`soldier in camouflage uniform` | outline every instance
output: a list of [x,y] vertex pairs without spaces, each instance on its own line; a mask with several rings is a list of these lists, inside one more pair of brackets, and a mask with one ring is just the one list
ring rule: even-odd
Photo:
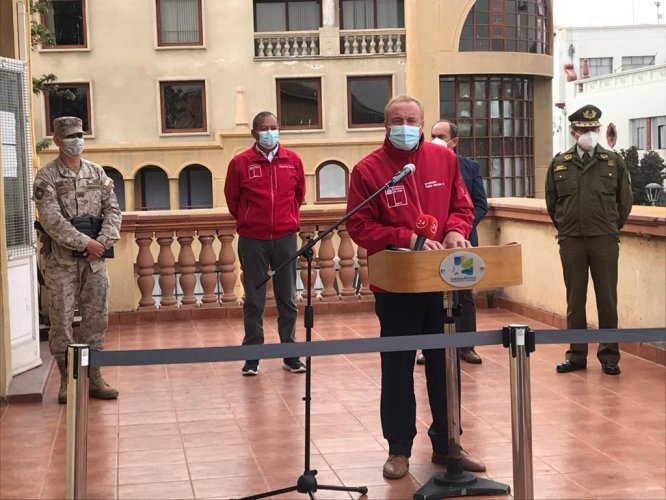
[[[572,329],[587,329],[586,304],[588,281],[588,272],[592,276],[597,304],[599,328],[617,328],[617,292],[619,245],[619,232],[629,215],[632,205],[632,192],[628,169],[619,155],[598,145],[601,111],[595,106],[587,105],[570,115],[571,134],[577,142],[571,149],[554,157],[549,166],[546,181],[546,203],[549,214],[557,230],[567,296],[567,328]],[[557,366],[557,373],[566,373],[586,368],[588,344],[571,344],[564,362]],[[617,343],[600,343],[596,354],[606,375],[618,375],[620,354]]]
[[[102,350],[108,321],[109,283],[105,260],[102,255],[105,250],[111,248],[120,238],[121,213],[113,189],[113,182],[99,165],[82,159],[83,141],[82,121],[75,117],[62,117],[54,120],[54,141],[59,149],[59,156],[38,171],[34,184],[33,196],[43,230],[41,235],[44,258],[44,276],[49,295],[49,315],[50,319],[49,346],[59,368],[61,380],[58,396],[59,403],[66,403],[67,376],[65,363],[67,346],[75,341],[88,344],[92,350]],[[101,375],[99,367],[90,368],[89,396],[104,399],[112,399],[118,397],[118,391],[108,385]],[[70,221],[74,217],[102,217],[100,234],[94,239],[76,229]],[[77,338],[73,338],[72,322],[77,304],[82,318]],[[74,257],[73,251],[81,252],[82,257]]]

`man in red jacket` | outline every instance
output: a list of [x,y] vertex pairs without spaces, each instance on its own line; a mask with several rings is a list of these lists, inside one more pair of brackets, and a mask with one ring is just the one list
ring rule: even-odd
[[[251,133],[256,142],[252,147],[234,157],[229,164],[224,191],[229,211],[236,220],[239,237],[238,252],[242,269],[245,299],[243,304],[244,332],[243,345],[264,344],[263,322],[266,292],[265,286],[255,288],[267,276],[270,266],[273,270],[296,253],[300,216],[300,207],[305,197],[305,179],[302,161],[296,153],[280,145],[277,116],[270,112],[260,112],[253,120]],[[273,287],[278,313],[278,333],[282,343],[295,342],[295,323],[298,311],[294,301],[296,266],[295,259],[272,278]],[[297,358],[284,358],[283,368],[293,373],[305,372],[305,365]],[[246,376],[258,375],[259,360],[247,360],[242,369],[242,374]]]
[[[464,248],[471,246],[466,237],[470,233],[474,216],[473,206],[461,176],[457,158],[452,151],[425,141],[423,136],[424,114],[420,101],[402,94],[390,100],[385,109],[386,137],[383,146],[363,158],[352,170],[347,209],[351,210],[375,192],[407,164],[413,163],[416,171],[397,185],[388,189],[348,219],[346,227],[353,240],[371,255],[383,250],[389,245],[413,249],[417,236],[413,230],[418,214],[430,214],[438,220],[436,237],[426,240],[423,249]],[[382,384],[380,409],[383,433],[389,444],[389,456],[383,468],[383,476],[392,479],[402,478],[408,471],[413,440],[416,434],[416,407],[413,376],[416,351],[381,353]],[[381,337],[442,333],[444,328],[443,293],[391,293],[373,288]],[[428,432],[433,447],[432,462],[445,465],[448,453],[448,437],[445,358],[443,350],[425,350],[427,389],[433,420]],[[484,471],[486,466],[462,450],[462,463],[465,470]]]

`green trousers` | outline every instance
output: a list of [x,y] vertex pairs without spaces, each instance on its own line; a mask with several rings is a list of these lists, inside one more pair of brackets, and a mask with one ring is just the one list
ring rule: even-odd
[[[589,275],[592,277],[597,305],[599,329],[617,328],[617,292],[619,245],[617,235],[590,237],[568,237],[559,241],[560,253],[567,296],[567,329],[587,329],[586,304]],[[597,357],[601,363],[617,363],[620,358],[618,343],[599,343]],[[576,363],[586,363],[588,344],[572,344],[566,354],[566,359]]]

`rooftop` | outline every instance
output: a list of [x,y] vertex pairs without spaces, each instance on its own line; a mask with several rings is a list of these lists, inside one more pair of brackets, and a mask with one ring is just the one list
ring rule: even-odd
[[[303,470],[304,376],[282,371],[279,360],[262,361],[259,377],[241,378],[239,362],[102,368],[106,378],[122,393],[117,401],[90,400],[88,428],[88,498],[231,498],[294,485]],[[535,498],[579,499],[586,498],[666,498],[666,380],[665,367],[623,352],[620,377],[605,376],[591,355],[587,371],[557,375],[554,366],[563,359],[565,345],[538,345],[531,359],[533,458]],[[388,453],[379,422],[379,355],[371,354],[313,358],[312,465],[321,484],[368,486],[368,499],[408,498],[441,467],[431,464],[428,433],[429,413],[422,366],[415,366],[419,426],[408,476],[395,482],[383,479],[381,469]],[[64,498],[66,407],[56,404],[58,373],[52,373],[43,403],[0,403],[0,498]],[[512,484],[512,456],[508,353],[501,345],[477,348],[483,359],[483,365],[462,364],[462,446],[487,464],[487,478]],[[111,325],[107,337],[107,350],[239,345],[242,337],[242,319],[227,318]],[[373,313],[316,314],[313,338],[317,340],[369,337],[378,335],[378,321]],[[501,309],[478,309],[479,330],[496,330],[510,323],[523,322],[538,330],[551,327]],[[276,318],[266,318],[267,342],[277,342]],[[346,493],[319,491],[316,498],[347,498]],[[300,317],[298,339],[305,338]],[[293,493],[280,498],[307,498]]]

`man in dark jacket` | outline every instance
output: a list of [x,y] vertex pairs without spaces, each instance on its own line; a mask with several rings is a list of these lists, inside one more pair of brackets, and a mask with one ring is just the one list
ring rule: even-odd
[[[478,235],[476,227],[488,211],[487,200],[479,165],[476,161],[456,153],[459,162],[461,174],[474,206],[474,217],[472,230],[468,238],[469,242],[475,247],[479,246]],[[462,290],[456,293],[458,304],[462,307],[461,315],[456,318],[456,331],[463,332],[469,332],[476,331],[476,309],[472,290]],[[449,148],[455,151],[458,143],[458,127],[453,123],[447,120],[443,120],[434,124],[431,130],[432,142]],[[473,347],[460,348],[461,358],[469,363],[476,364],[482,363],[482,359]]]
[[[567,296],[567,329],[587,329],[586,308],[588,273],[592,276],[597,304],[599,328],[617,328],[617,294],[619,243],[619,233],[631,210],[633,200],[629,172],[622,158],[617,154],[598,145],[601,110],[593,105],[586,105],[569,116],[572,136],[577,143],[564,153],[555,156],[549,166],[546,179],[546,203],[548,212],[556,228]],[[558,374],[586,369],[588,344],[571,344],[564,362],[556,366]],[[605,374],[618,376],[620,355],[617,343],[599,343],[597,355]]]
[[[301,159],[295,152],[283,147],[279,142],[278,120],[272,112],[260,112],[253,120],[251,133],[256,142],[253,146],[233,158],[228,167],[224,191],[230,213],[236,220],[239,237],[238,252],[243,274],[244,296],[243,310],[245,335],[243,345],[264,344],[263,315],[265,305],[266,287],[255,288],[267,275],[270,265],[273,269],[287,260],[297,251],[297,235],[300,219],[300,207],[305,197],[305,177]],[[294,342],[297,308],[294,301],[296,265],[295,259],[271,279],[278,313],[278,333],[282,343]],[[305,372],[305,365],[297,358],[285,358],[283,368],[293,373]],[[258,375],[259,360],[248,360],[242,368],[242,375],[247,376]]]

